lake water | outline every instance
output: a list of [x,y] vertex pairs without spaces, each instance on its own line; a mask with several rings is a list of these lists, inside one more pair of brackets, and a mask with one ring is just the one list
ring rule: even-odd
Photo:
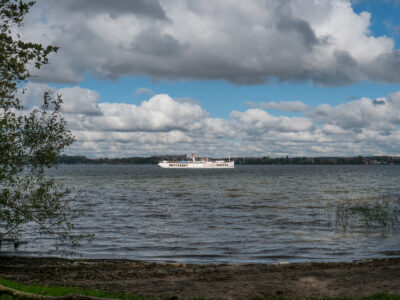
[[[387,195],[400,195],[400,166],[396,165],[337,165],[291,165],[237,166],[233,169],[205,170],[160,169],[152,165],[123,166],[109,165],[63,165],[49,172],[58,181],[74,189],[76,196],[74,206],[83,209],[85,214],[77,220],[77,232],[94,233],[92,241],[83,241],[74,251],[85,258],[119,258],[154,261],[174,261],[190,263],[255,262],[342,261],[400,255],[400,230],[384,228],[366,228],[362,226],[352,226],[345,228],[334,222],[335,207],[344,203],[352,203],[362,200],[370,203]],[[14,255],[39,256],[60,255],[54,251],[55,241],[30,232],[16,251],[9,245],[3,243],[0,253]]]

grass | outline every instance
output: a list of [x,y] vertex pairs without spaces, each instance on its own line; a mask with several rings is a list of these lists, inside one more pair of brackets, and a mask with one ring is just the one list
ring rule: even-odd
[[[27,286],[0,278],[0,284],[16,290],[21,291],[43,295],[52,296],[61,296],[71,294],[80,294],[90,296],[105,298],[117,298],[125,300],[149,300],[152,298],[140,297],[131,295],[123,294],[114,294],[100,291],[96,290],[88,290],[72,287],[45,287],[38,285],[31,286]],[[355,300],[353,299],[362,300],[400,300],[400,295],[378,294],[372,296],[356,298],[345,297],[335,298],[310,298],[304,300]],[[0,300],[15,300],[12,296],[6,295],[0,295]],[[290,298],[278,297],[274,300],[290,300]],[[268,298],[253,298],[253,300],[263,300]],[[202,298],[189,298],[192,300],[202,300]]]
[[[357,298],[345,297],[330,298],[326,297],[320,298],[313,298],[303,299],[306,300],[356,300],[354,299],[361,300],[400,300],[400,295],[379,294],[378,294],[376,294],[376,295],[364,297]],[[273,300],[291,300],[290,298],[280,297],[278,297]],[[266,298],[254,298],[251,300],[263,300]],[[300,299],[295,299],[298,300],[302,300]]]
[[[140,297],[131,295],[123,294],[117,294],[109,293],[97,290],[89,290],[73,287],[46,287],[38,285],[28,286],[13,282],[0,278],[0,284],[7,287],[20,291],[49,296],[61,296],[71,294],[79,294],[96,297],[105,298],[116,298],[126,300],[149,300],[152,298]],[[14,300],[14,297],[7,295],[0,295],[0,300]]]

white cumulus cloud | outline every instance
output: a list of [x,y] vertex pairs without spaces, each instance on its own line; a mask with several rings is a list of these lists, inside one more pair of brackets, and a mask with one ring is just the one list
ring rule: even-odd
[[[73,146],[67,149],[67,153],[94,156],[118,156],[147,155],[173,153],[198,153],[206,156],[223,156],[227,154],[249,156],[253,155],[290,156],[372,155],[377,154],[400,155],[400,142],[400,91],[377,99],[363,98],[334,106],[326,104],[315,106],[307,106],[306,110],[299,112],[300,116],[277,116],[261,108],[250,108],[244,111],[232,111],[228,119],[213,117],[196,102],[176,100],[165,94],[156,95],[138,105],[122,103],[112,103],[100,102],[97,92],[77,87],[57,90],[43,84],[29,83],[25,86],[26,92],[23,99],[31,108],[39,104],[43,91],[50,89],[62,94],[65,102],[62,110],[68,123],[77,140]],[[295,104],[301,107],[301,102]]]

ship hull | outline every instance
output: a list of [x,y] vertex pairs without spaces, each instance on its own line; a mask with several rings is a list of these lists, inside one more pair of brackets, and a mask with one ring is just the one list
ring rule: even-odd
[[181,169],[230,169],[234,168],[234,161],[229,161],[231,162],[189,162],[185,163],[175,162],[161,162],[157,165],[162,168]]

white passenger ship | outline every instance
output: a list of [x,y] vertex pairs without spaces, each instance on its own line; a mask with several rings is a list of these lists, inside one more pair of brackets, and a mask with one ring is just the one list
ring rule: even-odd
[[234,168],[234,161],[228,160],[229,161],[221,160],[212,161],[207,158],[207,159],[196,160],[194,155],[192,155],[192,160],[184,161],[170,161],[164,160],[159,162],[158,165],[162,168],[186,168],[203,169],[226,168]]

